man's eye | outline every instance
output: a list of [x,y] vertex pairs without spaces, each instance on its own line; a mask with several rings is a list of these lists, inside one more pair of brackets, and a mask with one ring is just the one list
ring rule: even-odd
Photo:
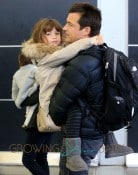
[[68,23],[67,22],[68,26],[73,26],[73,24],[72,23]]
[[72,27],[73,27],[73,24],[68,24]]

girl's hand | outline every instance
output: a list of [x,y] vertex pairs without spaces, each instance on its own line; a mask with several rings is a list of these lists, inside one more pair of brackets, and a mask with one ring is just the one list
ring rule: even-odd
[[102,45],[104,42],[103,36],[100,34],[98,35],[97,35],[93,37],[91,37],[91,42],[95,45]]

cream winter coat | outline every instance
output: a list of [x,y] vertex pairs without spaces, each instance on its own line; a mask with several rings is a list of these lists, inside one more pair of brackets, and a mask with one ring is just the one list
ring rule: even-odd
[[87,49],[93,45],[92,41],[91,43],[91,38],[86,38],[77,41],[63,48],[59,47],[49,46],[43,43],[33,43],[33,41],[31,40],[27,40],[29,41],[23,43],[22,51],[25,56],[28,57],[33,60],[34,64],[36,63],[38,67],[37,70],[36,74],[36,78],[40,87],[39,97],[39,101],[40,105],[44,110],[48,116],[49,111],[49,107],[50,99],[55,87],[57,84],[60,78],[61,74],[64,69],[63,65],[62,64],[71,59],[76,55],[79,51]]

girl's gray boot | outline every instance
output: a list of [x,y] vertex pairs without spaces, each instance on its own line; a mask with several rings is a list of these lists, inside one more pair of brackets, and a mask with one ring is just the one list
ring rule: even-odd
[[124,156],[126,155],[134,152],[132,148],[130,147],[125,146],[120,144],[118,144],[113,132],[108,132],[105,137],[105,144],[104,142],[105,148],[105,158],[109,158],[114,157]]
[[66,151],[66,155],[67,159],[66,166],[69,170],[74,171],[81,171],[88,170],[88,167],[84,160],[82,159],[81,154],[81,139],[79,138],[66,138],[65,141]]

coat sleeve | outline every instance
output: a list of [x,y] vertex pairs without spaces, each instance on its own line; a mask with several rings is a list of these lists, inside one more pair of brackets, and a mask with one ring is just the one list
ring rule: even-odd
[[32,94],[30,94],[32,95],[28,97],[21,103],[21,107],[32,106],[38,103],[39,101],[39,89],[38,87],[37,91],[36,91]]
[[85,39],[81,39],[65,47],[60,50],[55,51],[53,54],[52,54],[46,59],[47,63],[48,66],[55,67],[60,65],[68,61],[78,54],[79,52],[79,51],[88,49],[89,48],[93,45],[92,40],[91,38],[83,38]]
[[[61,125],[65,124],[66,119],[66,115],[67,111],[72,104],[77,100],[82,92],[86,89],[88,82],[88,71],[84,71],[83,68],[86,67],[81,65],[83,64],[73,63],[73,65],[71,64],[68,66],[66,68],[61,77],[61,78],[54,91],[50,102],[49,111],[52,118],[56,125],[60,126]],[[75,62],[75,60],[72,61]]]
[[19,89],[17,85],[16,80],[13,75],[12,86],[12,93],[11,97],[12,95],[12,100],[16,101],[17,95],[19,91]]

